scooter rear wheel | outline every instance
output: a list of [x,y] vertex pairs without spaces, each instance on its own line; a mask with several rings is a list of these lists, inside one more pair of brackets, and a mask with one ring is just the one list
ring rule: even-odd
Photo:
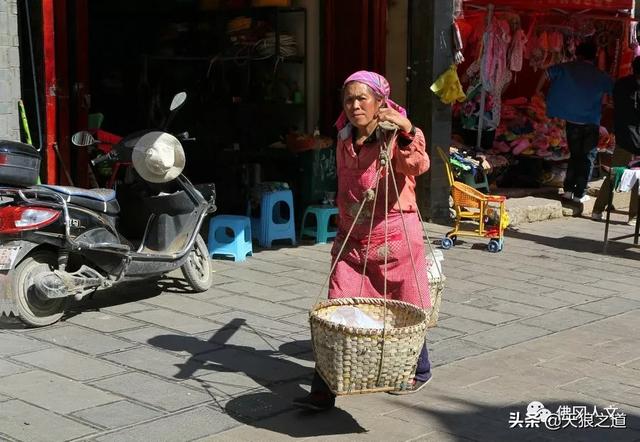
[[21,321],[30,326],[39,327],[50,325],[58,321],[63,315],[68,298],[49,299],[40,294],[36,289],[34,282],[34,278],[37,274],[49,271],[57,267],[57,258],[54,253],[44,250],[37,250],[20,262],[13,271],[12,282],[12,288]]
[[182,272],[189,285],[197,292],[203,292],[209,289],[212,284],[212,277],[210,260],[207,245],[199,233],[187,260],[181,267]]

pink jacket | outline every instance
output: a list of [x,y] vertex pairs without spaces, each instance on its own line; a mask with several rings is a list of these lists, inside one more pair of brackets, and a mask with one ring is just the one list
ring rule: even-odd
[[[392,162],[400,194],[399,202],[393,205],[392,211],[399,212],[399,205],[403,212],[415,212],[417,208],[415,188],[417,183],[415,177],[422,174],[430,168],[430,160],[426,150],[426,142],[423,132],[417,128],[412,141],[409,135],[401,134],[397,137],[404,137],[404,143],[396,141],[391,152]],[[370,144],[366,144],[361,147],[359,154],[355,152],[351,135],[351,126],[349,125],[339,132],[337,147],[337,166],[339,183],[341,174],[350,169],[368,169],[374,161],[378,160],[381,141]],[[390,183],[390,198],[395,196],[395,188]],[[380,190],[384,184],[381,182]]]

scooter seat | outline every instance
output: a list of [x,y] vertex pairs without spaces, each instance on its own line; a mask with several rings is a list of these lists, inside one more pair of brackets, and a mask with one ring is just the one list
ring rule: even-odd
[[104,213],[110,215],[115,215],[119,213],[120,209],[116,196],[116,192],[112,189],[106,189],[102,188],[94,189],[86,189],[69,186],[47,185],[41,185],[41,186],[64,196],[64,199],[70,204],[79,206]]

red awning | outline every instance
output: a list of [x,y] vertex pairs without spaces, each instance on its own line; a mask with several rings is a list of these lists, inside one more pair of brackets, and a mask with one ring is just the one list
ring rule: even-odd
[[611,11],[629,9],[633,8],[633,0],[464,0],[465,4],[472,4],[485,7],[491,4],[501,7],[511,7],[515,9],[526,10],[534,9],[537,10],[543,10],[546,8],[557,8],[565,10],[581,10],[590,9],[602,11]]

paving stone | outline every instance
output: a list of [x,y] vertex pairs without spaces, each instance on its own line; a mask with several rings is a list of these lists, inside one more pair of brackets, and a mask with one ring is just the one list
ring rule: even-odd
[[217,343],[226,348],[232,347],[249,351],[257,350],[258,351],[273,352],[277,353],[280,346],[287,342],[283,339],[277,339],[265,333],[258,330],[251,330],[245,327],[241,328],[226,328],[217,332],[209,338],[209,342]]
[[0,332],[0,357],[4,357],[18,354],[31,352],[40,349],[48,347],[50,346],[48,344],[23,336],[18,336],[4,332]]
[[217,398],[227,398],[238,396],[250,391],[255,391],[264,388],[264,382],[260,383],[243,373],[235,372],[213,371],[209,373],[203,372],[199,372],[197,376],[184,382],[183,385],[188,385],[195,388],[205,390],[209,394]]
[[127,401],[121,401],[91,408],[74,413],[74,415],[93,424],[99,425],[108,429],[113,429],[126,426],[158,417],[162,415],[162,413],[140,405]]
[[[314,270],[299,269],[281,273],[295,281],[293,283],[301,281],[304,282],[309,282],[321,285],[325,283],[327,279],[328,275],[328,271],[324,272],[320,272],[318,269]],[[331,259],[328,255],[326,259]],[[287,284],[282,285],[291,285],[292,283]]]
[[538,367],[551,370],[555,370],[557,372],[568,371],[581,378],[596,378],[599,380],[625,384],[625,385],[640,388],[640,378],[638,378],[636,371],[625,367],[617,367],[604,361],[597,361],[591,360],[585,353],[581,352],[577,354],[566,354],[548,361],[539,363]]
[[236,263],[236,267],[237,266],[241,268],[246,268],[262,272],[269,274],[275,274],[284,272],[292,270],[298,266],[293,266],[284,265],[281,263],[275,263],[268,260],[257,259],[253,258],[242,262]]
[[147,310],[155,308],[151,305],[140,302],[128,302],[117,305],[106,307],[101,309],[102,311],[119,315],[125,315],[130,313],[134,313]]
[[296,280],[289,277],[288,276],[291,272],[280,273],[276,275],[272,275],[268,273],[247,269],[233,268],[235,269],[225,270],[223,274],[224,276],[238,280],[258,283],[270,287],[276,287],[296,283]]
[[638,309],[640,308],[640,302],[615,296],[576,307],[577,309],[608,316],[616,315]]
[[607,290],[587,284],[578,284],[573,282],[560,280],[547,277],[542,277],[537,280],[537,284],[551,288],[554,288],[556,292],[560,291],[573,292],[583,295],[595,297],[601,297],[615,295],[616,291]]
[[552,292],[541,295],[541,297],[553,298],[567,303],[574,306],[583,304],[597,300],[599,298],[594,296],[590,296],[580,293],[576,293],[565,291],[560,290]]
[[285,305],[299,309],[300,311],[308,314],[309,310],[313,307],[314,303],[314,299],[307,297],[286,301],[284,303]]
[[553,291],[553,287],[546,287],[540,284],[540,279],[537,279],[535,284],[512,279],[499,277],[493,275],[484,274],[476,276],[466,279],[469,281],[481,283],[495,287],[523,292],[532,295],[536,295],[546,293]]
[[596,321],[603,318],[601,317],[603,316],[581,311],[573,308],[567,308],[554,311],[529,319],[523,320],[522,323],[547,329],[547,330],[558,331],[574,327]]
[[220,312],[225,311],[225,308],[209,303],[185,297],[181,295],[166,293],[145,301],[145,303],[160,307],[195,316],[205,316]]
[[443,365],[454,361],[468,357],[477,355],[488,351],[488,347],[477,345],[473,343],[464,341],[458,338],[448,340],[432,344],[428,344],[430,359],[433,366]]
[[[263,332],[274,337],[286,336],[292,333],[298,333],[309,328],[308,323],[308,313],[303,313],[307,316],[306,324],[299,325],[292,323],[287,318],[276,320],[255,314],[239,311],[232,311],[214,315],[209,318],[218,324],[227,327],[232,327],[236,328],[241,327],[251,330],[255,330]],[[299,312],[299,310],[294,311]]]
[[230,278],[225,278],[229,280],[212,287],[206,291],[201,293],[185,293],[183,296],[194,299],[210,302],[214,301],[218,299],[233,295],[233,293],[223,289],[221,287],[227,284],[237,282],[237,280]]
[[550,297],[526,293],[514,290],[510,290],[502,288],[497,288],[489,291],[483,292],[485,294],[492,297],[514,302],[518,302],[527,305],[548,309],[554,309],[570,305],[572,303]]
[[32,371],[13,375],[3,378],[0,384],[0,392],[12,397],[55,412],[65,414],[87,408],[115,401],[117,397],[110,394],[54,374],[38,371]]
[[253,379],[271,382],[281,381],[289,379],[294,379],[308,375],[312,373],[309,369],[296,363],[273,357],[271,352],[249,352],[231,348],[227,348],[195,356],[195,359],[205,363],[205,369],[211,365],[214,371],[218,366],[223,371],[244,372]]
[[44,329],[31,332],[30,336],[49,342],[56,345],[74,349],[74,350],[93,355],[97,355],[131,347],[132,344],[114,337],[96,332],[95,331],[69,324],[51,329]]
[[458,316],[469,319],[495,324],[499,324],[508,322],[519,319],[518,316],[506,313],[496,312],[470,306],[450,302],[443,300],[440,310],[454,316]]
[[118,333],[120,337],[149,346],[163,348],[177,354],[188,356],[220,348],[220,345],[210,342],[206,339],[180,334],[173,330],[161,328],[153,326]]
[[35,442],[48,442],[56,440],[69,440],[89,435],[98,431],[87,425],[81,424],[72,420],[18,400],[12,400],[0,403],[0,432],[17,440]]
[[287,307],[279,303],[259,300],[257,299],[242,295],[237,295],[221,299],[214,301],[218,304],[239,310],[255,313],[265,316],[276,318],[296,313],[300,313],[298,309]]
[[53,349],[46,349],[13,357],[15,360],[41,368],[75,380],[81,381],[99,378],[123,372],[124,368],[87,357],[71,351],[58,348]]
[[276,301],[278,302],[293,299],[299,295],[283,289],[280,287],[269,287],[263,284],[246,281],[240,281],[220,286],[230,292],[248,295],[254,298],[262,299],[268,301]]
[[541,328],[524,325],[519,323],[515,323],[482,332],[472,335],[468,335],[463,339],[491,348],[500,348],[515,344],[548,334],[549,331]]
[[297,295],[298,297],[302,297],[314,300],[319,297],[322,298],[324,293],[326,296],[326,287],[321,290],[322,286],[321,284],[317,284],[310,282],[298,282],[298,283],[290,285],[281,286],[280,289],[290,292]]
[[129,316],[140,321],[157,325],[161,327],[177,330],[184,333],[190,334],[195,333],[199,333],[211,330],[217,329],[219,326],[213,322],[205,319],[198,318],[173,311],[161,309],[147,311],[131,314]]
[[610,381],[590,377],[584,378],[562,386],[561,389],[569,391],[573,391],[594,397],[599,400],[612,401],[626,405],[637,406],[640,402],[640,388],[627,385],[618,382]]
[[138,442],[143,440],[154,441],[162,441],[191,440],[214,434],[233,427],[240,424],[232,418],[208,407],[200,407],[186,412],[169,416],[128,429],[122,430],[98,437],[96,441]]
[[93,383],[98,388],[109,391],[122,397],[148,404],[156,408],[171,411],[175,411],[207,402],[212,399],[208,394],[184,387],[178,384],[139,373],[129,373],[98,381]]
[[461,278],[449,277],[446,282],[446,288],[447,292],[452,291],[462,294],[469,294],[477,292],[491,289],[496,288],[496,285],[484,284],[477,282],[470,281],[465,278]]
[[456,316],[452,316],[444,319],[438,319],[438,325],[444,327],[454,330],[457,330],[469,334],[475,333],[489,329],[495,327],[495,325],[484,322],[476,321]]
[[0,359],[0,377],[6,376],[14,374],[32,370],[32,369],[21,366],[5,360]]
[[512,302],[499,299],[494,299],[494,304],[489,308],[492,310],[505,313],[514,314],[521,317],[525,317],[536,316],[544,313],[548,310],[542,308],[524,304],[517,302]]
[[223,284],[231,283],[235,281],[235,278],[233,278],[214,272],[212,274],[212,284],[214,287]]
[[82,326],[101,332],[109,333],[133,328],[141,326],[143,324],[125,318],[101,312],[93,312],[85,311],[78,315],[77,315],[66,321],[68,323]]
[[[123,351],[122,352],[105,355],[104,358],[110,361],[130,367],[140,371],[148,372],[172,379],[177,378],[182,379],[182,373],[191,369],[193,365],[183,357],[174,355],[164,351],[146,347],[142,347]],[[167,345],[177,343],[177,345],[181,345],[183,341],[170,341],[161,341],[161,344]]]
[[320,262],[316,260],[301,258],[294,258],[288,257],[278,263],[294,268],[310,270],[311,271],[318,271],[327,275],[330,269],[330,257],[328,252],[326,256],[329,260],[323,260]]
[[427,336],[427,342],[435,342],[439,341],[453,337],[460,336],[462,332],[445,328],[441,326],[437,326],[439,327],[432,328],[428,331]]

